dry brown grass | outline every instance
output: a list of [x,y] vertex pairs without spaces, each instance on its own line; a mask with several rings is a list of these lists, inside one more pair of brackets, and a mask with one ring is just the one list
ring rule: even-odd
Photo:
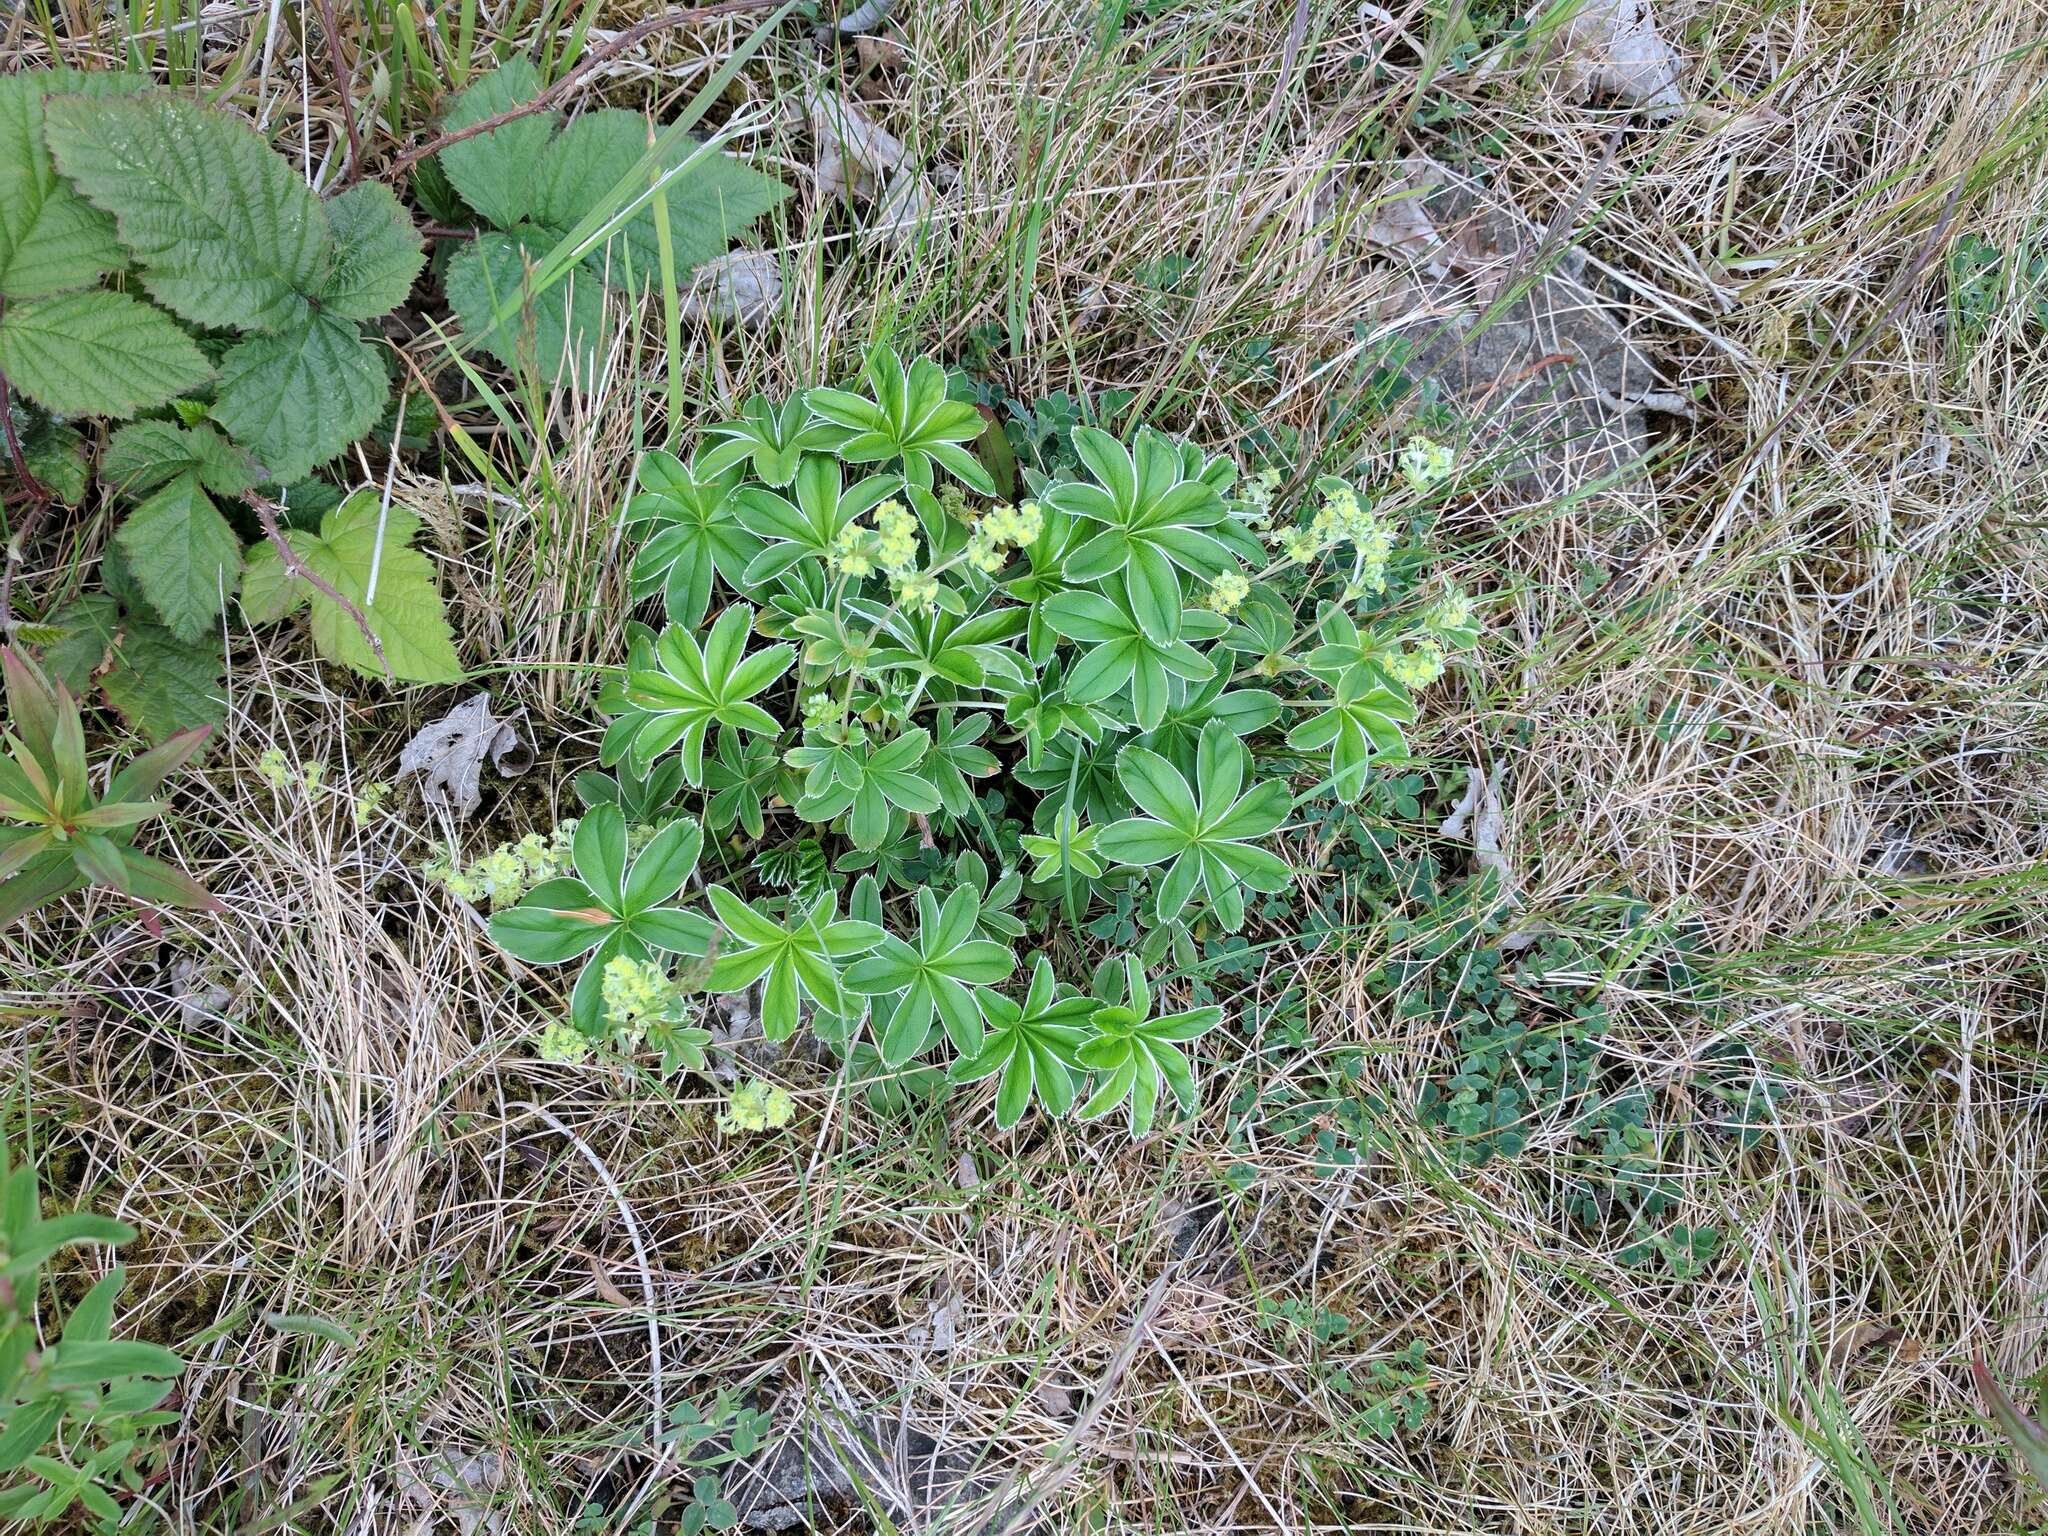
[[[1447,1021],[1403,1017],[1365,985],[1380,956],[1272,958],[1266,985],[1304,984],[1315,1045],[1274,1070],[1280,1087],[1356,1045],[1383,1144],[1336,1175],[1255,1118],[1233,1146],[1224,1107],[1259,1064],[1219,1071],[1201,1118],[1132,1148],[1110,1127],[978,1133],[985,1088],[904,1126],[793,1065],[802,1116],[786,1137],[721,1137],[705,1085],[534,1060],[546,978],[511,978],[474,921],[416,872],[439,830],[414,807],[355,827],[348,802],[451,697],[369,695],[270,645],[237,645],[228,739],[182,792],[178,849],[227,907],[150,938],[105,902],[82,898],[0,937],[0,1066],[43,1122],[59,1186],[133,1220],[134,1325],[191,1349],[172,1476],[149,1492],[174,1528],[228,1532],[293,1505],[305,1530],[422,1530],[401,1489],[441,1455],[503,1454],[503,1530],[566,1532],[582,1499],[644,1492],[649,1417],[720,1386],[757,1392],[785,1429],[829,1408],[868,1403],[945,1443],[986,1449],[983,1486],[1035,1490],[1046,1530],[1620,1533],[2019,1532],[2029,1516],[1964,1374],[1977,1351],[2009,1379],[2040,1372],[2048,1342],[2048,976],[2048,561],[2043,338],[2012,302],[1967,350],[1948,331],[1944,261],[1961,234],[2039,243],[2048,206],[2038,0],[1899,6],[1694,0],[1658,9],[1714,116],[1656,127],[1522,83],[1438,79],[1471,136],[1502,135],[1496,186],[1541,225],[1564,217],[1700,408],[1648,479],[1564,505],[1506,485],[1475,488],[1449,533],[1469,584],[1502,594],[1484,667],[1430,717],[1418,745],[1437,767],[1508,761],[1507,850],[1539,915],[1621,888],[1710,934],[1730,1006],[1711,1018],[1650,996],[1617,996],[1615,1048],[1662,1097],[1723,1037],[1774,1063],[1789,1091],[1762,1146],[1696,1134],[1671,1148],[1691,1219],[1726,1233],[1723,1257],[1698,1280],[1633,1265],[1561,1209],[1567,1127],[1539,1124],[1520,1158],[1462,1171],[1404,1107],[1446,1066]],[[687,343],[692,411],[834,372],[869,335],[899,330],[950,350],[979,325],[1010,331],[1000,377],[1014,395],[1121,386],[1219,446],[1243,435],[1245,408],[1324,450],[1388,275],[1359,232],[1391,172],[1378,141],[1424,90],[1399,47],[1376,80],[1351,62],[1373,35],[1351,7],[1311,6],[1298,79],[1278,78],[1293,4],[1188,5],[1099,54],[1076,6],[903,4],[901,47],[859,82],[872,112],[959,177],[923,248],[901,252],[802,186],[809,145],[795,111],[762,141],[801,187],[782,230],[789,303],[769,333]],[[590,752],[588,668],[616,657],[624,620],[616,506],[637,434],[660,436],[659,311],[622,326],[611,378],[555,399],[554,452],[499,500],[416,482],[467,653],[550,737],[544,762],[471,843],[548,823]],[[1297,1341],[1259,1325],[1261,1295],[1339,1310],[1368,1326],[1361,1358],[1425,1340],[1433,1408],[1423,1430],[1389,1441],[1351,1434]],[[619,101],[672,102],[736,33],[668,39],[604,87]],[[795,103],[821,65],[792,48],[746,77],[749,105]],[[270,792],[253,770],[266,746],[325,766],[333,793]],[[1192,298],[1161,298],[1142,269],[1171,249],[1207,274]],[[277,109],[294,113],[301,62],[288,29],[271,64]],[[207,35],[235,47],[263,21],[207,10]],[[916,1531],[979,1530],[973,1507],[908,1519]],[[1267,377],[1231,366],[1251,337],[1275,338]],[[317,60],[307,96],[331,138],[332,102]],[[1668,706],[1712,728],[1657,729]]]

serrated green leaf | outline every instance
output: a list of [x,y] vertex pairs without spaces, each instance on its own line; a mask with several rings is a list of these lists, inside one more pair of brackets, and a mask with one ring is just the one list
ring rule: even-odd
[[[429,558],[409,546],[420,525],[417,516],[396,504],[390,508],[378,554],[379,497],[374,491],[361,491],[323,518],[319,534],[291,531],[285,537],[304,564],[357,607],[377,636],[394,679],[419,682],[457,681],[462,674]],[[313,643],[323,657],[381,679],[385,671],[352,617],[328,598],[286,571],[274,546],[264,542],[250,551],[243,586],[243,608],[256,623],[278,616],[310,599]],[[373,567],[377,578],[374,602],[366,596]]]
[[486,233],[457,253],[447,267],[443,288],[467,335],[509,367],[518,367],[523,354],[529,354],[544,379],[557,378],[573,348],[579,374],[588,374],[590,356],[606,332],[602,281],[587,265],[573,270],[560,282],[516,307],[503,323],[493,327],[493,317],[527,287],[529,263],[539,263],[551,242],[535,236]]
[[405,300],[425,261],[420,236],[395,196],[381,183],[363,182],[327,201],[322,208],[336,244],[336,264],[320,293],[322,307],[348,318],[365,321],[386,314]]
[[19,74],[0,80],[0,296],[19,301],[89,285],[127,261],[110,216],[90,204],[58,174],[44,138],[44,94],[69,80],[68,70]]
[[[529,214],[536,170],[559,121],[554,113],[537,113],[448,147],[438,155],[442,169],[468,206],[501,229],[508,229]],[[524,56],[515,56],[461,92],[443,124],[446,131],[459,131],[534,98],[541,86],[535,67]]]
[[204,488],[216,496],[237,497],[260,479],[257,465],[207,423],[187,430],[171,422],[151,420],[129,423],[115,432],[100,460],[101,479],[117,491],[135,497],[144,496],[189,470],[196,471]]
[[[31,475],[63,506],[77,506],[85,495],[88,477],[84,437],[77,429],[67,424],[42,421],[22,435],[21,447],[24,463]],[[11,467],[0,461],[0,472],[11,473]]]
[[[532,220],[556,235],[565,234],[607,201],[612,190],[650,150],[648,121],[637,113],[611,109],[584,114],[553,140],[534,178]],[[664,187],[677,269],[684,272],[724,254],[733,236],[788,195],[788,188],[716,151],[704,152],[695,142],[685,141],[664,157],[671,168],[689,159],[690,165]],[[637,215],[623,228],[635,269],[651,271],[660,257],[652,207]]]
[[107,700],[136,730],[156,744],[192,727],[219,723],[225,716],[221,685],[223,663],[217,645],[188,645],[157,624],[121,611],[119,602],[109,594],[95,593],[83,596],[52,616],[48,622],[66,633],[46,648],[43,659],[48,672],[82,698],[97,680]]
[[335,314],[320,311],[289,333],[248,337],[225,355],[212,413],[215,419],[258,457],[274,480],[295,480],[337,454],[374,425],[389,395],[389,382],[375,352],[356,333],[353,323]]
[[309,313],[308,296],[320,293],[334,265],[334,241],[319,204],[298,174],[249,125],[183,97],[154,94],[116,101],[55,98],[46,108],[48,142],[60,168],[92,203],[114,215],[122,241],[135,253],[146,288],[164,305],[195,324],[272,331],[300,322]]
[[115,534],[150,602],[174,636],[194,642],[207,633],[222,610],[224,598],[236,589],[243,561],[240,540],[207,495],[196,469],[188,469],[139,504]]
[[0,367],[16,387],[41,406],[59,415],[133,415],[195,388],[213,375],[203,355],[170,316],[127,294],[91,289],[9,307],[0,318]]

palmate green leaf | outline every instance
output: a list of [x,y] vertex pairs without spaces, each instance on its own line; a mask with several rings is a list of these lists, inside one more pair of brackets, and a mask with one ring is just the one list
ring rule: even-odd
[[743,478],[737,467],[718,475],[705,472],[700,462],[687,465],[664,450],[651,450],[640,466],[640,489],[624,509],[628,526],[651,525],[652,531],[632,564],[631,595],[637,602],[661,590],[669,619],[694,629],[708,610],[714,573],[736,591],[742,590],[742,572],[763,547],[759,538],[741,526],[734,512],[733,494]]
[[1363,793],[1373,758],[1383,755],[1398,756],[1407,752],[1402,727],[1416,718],[1416,705],[1404,691],[1383,682],[1377,668],[1359,663],[1340,673],[1332,699],[1324,710],[1290,731],[1287,744],[1303,752],[1330,751],[1332,786],[1340,799],[1352,803]]
[[196,467],[185,471],[141,502],[127,517],[115,535],[143,591],[173,635],[184,641],[197,641],[211,630],[239,581],[242,565],[242,542],[206,493]]
[[1151,1013],[1152,994],[1139,959],[1133,956],[1125,960],[1125,1000],[1096,1007],[1089,1019],[1096,1036],[1077,1047],[1077,1063],[1095,1074],[1096,1087],[1079,1112],[1084,1119],[1097,1118],[1127,1102],[1129,1131],[1134,1138],[1150,1133],[1162,1084],[1169,1090],[1185,1112],[1194,1110],[1197,1099],[1193,1068],[1181,1046],[1201,1036],[1223,1020],[1221,1007],[1204,1007],[1154,1018]]
[[[765,544],[743,573],[743,584],[749,587],[768,583],[803,560],[825,558],[840,531],[887,499],[895,485],[888,476],[869,476],[844,487],[839,462],[826,454],[803,454],[794,475],[794,500],[761,487],[742,485],[735,495],[735,512],[742,525]],[[706,455],[707,463],[714,461],[715,449]]]
[[887,463],[900,460],[903,477],[913,487],[932,490],[935,464],[983,495],[994,495],[994,485],[985,468],[961,445],[979,438],[985,426],[973,405],[949,399],[944,372],[930,359],[918,358],[907,371],[892,347],[878,342],[867,354],[863,370],[870,396],[829,388],[812,389],[805,397],[812,412],[837,427],[837,454],[848,463]]
[[1225,621],[1209,610],[1186,610],[1174,639],[1160,642],[1147,632],[1120,592],[1115,600],[1095,591],[1073,590],[1048,598],[1042,606],[1045,621],[1056,633],[1077,643],[1083,651],[1067,676],[1067,695],[1077,705],[1096,704],[1128,689],[1133,718],[1142,730],[1155,730],[1164,719],[1171,700],[1170,678],[1201,683],[1214,674],[1214,663],[1193,647],[1192,640],[1213,638]]
[[[367,489],[352,496],[323,518],[319,532],[292,530],[285,537],[300,559],[363,612],[380,642],[393,679],[417,682],[452,682],[462,675],[430,560],[410,545],[420,525],[416,515],[395,504],[389,509],[379,553],[380,497]],[[244,574],[242,606],[254,623],[275,621],[310,599],[312,634],[316,650],[327,659],[379,678],[385,674],[375,653],[350,616],[326,596],[286,570],[274,546],[266,541],[250,550]],[[372,568],[378,573],[374,602],[367,595]]]
[[843,964],[884,942],[883,931],[875,922],[836,918],[837,892],[828,888],[809,908],[793,909],[786,921],[778,921],[758,911],[725,887],[713,884],[706,893],[724,933],[706,985],[714,993],[734,993],[761,982],[763,1033],[771,1040],[787,1039],[795,1031],[803,996],[828,1014],[844,1017],[849,1009],[842,983]]
[[147,89],[147,77],[114,72],[88,77],[67,69],[26,71],[0,79],[0,299],[25,300],[86,286],[127,263],[111,216],[87,202],[57,171],[44,137],[44,99],[51,94],[86,89],[105,96]]
[[979,987],[974,993],[989,1027],[980,1052],[956,1060],[948,1076],[963,1084],[1001,1073],[996,1106],[996,1124],[1005,1131],[1016,1125],[1035,1096],[1049,1115],[1063,1115],[1077,1096],[1075,1078],[1081,1071],[1076,1052],[1091,1036],[1090,1020],[1098,1004],[1076,993],[1062,997],[1045,956],[1034,956],[1032,973],[1025,997],[1019,1002]]
[[847,834],[857,848],[870,851],[881,846],[899,822],[890,809],[929,816],[941,807],[941,793],[920,770],[932,738],[924,728],[911,728],[881,747],[852,749],[796,748],[787,758],[793,767],[808,768],[805,796],[797,808],[807,820],[822,824],[847,815]]
[[831,423],[813,417],[802,395],[792,396],[779,410],[758,393],[746,401],[737,419],[707,427],[706,435],[716,440],[701,452],[698,462],[704,473],[721,473],[749,462],[754,476],[769,486],[786,487],[795,477],[803,454],[830,448],[840,433]]
[[1239,795],[1249,756],[1224,721],[1213,721],[1201,734],[1193,784],[1170,761],[1136,744],[1125,748],[1118,760],[1121,785],[1145,815],[1121,820],[1103,828],[1097,845],[1105,859],[1136,865],[1169,864],[1155,894],[1159,922],[1175,921],[1197,889],[1204,889],[1220,924],[1228,932],[1243,926],[1245,889],[1266,892],[1284,890],[1292,877],[1286,863],[1255,842],[1278,829],[1292,803],[1285,781],[1264,781]]
[[581,957],[585,961],[571,992],[571,1017],[577,1028],[591,1038],[603,1034],[602,972],[619,955],[641,960],[662,952],[702,958],[709,952],[713,927],[702,914],[673,904],[681,887],[695,869],[703,838],[698,824],[687,816],[667,823],[631,862],[625,820],[617,804],[595,806],[578,826],[571,850],[577,875],[543,882],[512,908],[492,915],[488,927],[494,942],[516,957],[538,965],[562,964]]
[[41,406],[60,415],[131,415],[193,390],[213,376],[213,368],[171,317],[130,295],[94,289],[9,306],[0,318],[0,367],[17,389]]
[[684,627],[670,626],[653,645],[636,649],[623,676],[602,694],[599,706],[618,717],[607,731],[600,753],[601,765],[611,766],[629,755],[636,771],[644,772],[656,758],[681,743],[686,778],[693,787],[703,783],[703,756],[710,727],[716,722],[730,730],[772,735],[779,729],[773,716],[749,701],[786,672],[796,659],[793,647],[783,644],[744,654],[755,610],[737,603],[721,613],[702,645]]
[[276,331],[303,322],[334,268],[335,244],[327,219],[301,176],[246,123],[169,92],[116,100],[54,98],[46,105],[47,137],[59,167],[91,203],[114,215],[123,243],[134,253],[145,287],[159,302],[195,325]]
[[1166,642],[1178,635],[1184,602],[1180,569],[1207,581],[1232,565],[1231,550],[1206,531],[1226,521],[1229,514],[1212,484],[1190,473],[1187,460],[1173,442],[1149,427],[1138,432],[1134,453],[1101,429],[1080,426],[1073,431],[1074,447],[1099,484],[1069,483],[1051,488],[1046,499],[1068,514],[1090,520],[1097,528],[1067,556],[1065,568],[1069,580],[1086,583],[1116,577],[1133,612],[1154,641]]
[[974,890],[964,883],[951,892],[942,908],[929,886],[918,889],[919,937],[915,947],[890,934],[882,938],[879,951],[851,967],[844,980],[851,991],[877,997],[901,993],[879,1041],[884,1062],[899,1067],[923,1049],[935,1012],[955,1049],[968,1056],[980,1052],[984,1035],[982,1007],[970,988],[998,983],[1013,971],[1017,957],[1007,944],[974,937],[981,906]]
[[358,335],[354,324],[334,312],[313,313],[279,333],[247,337],[224,357],[212,415],[226,430],[258,456],[274,480],[285,482],[302,478],[315,466],[335,456],[377,422],[389,395],[389,383],[376,352]]

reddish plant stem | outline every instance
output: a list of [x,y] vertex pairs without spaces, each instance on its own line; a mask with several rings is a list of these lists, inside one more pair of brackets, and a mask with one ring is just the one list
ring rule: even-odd
[[26,545],[38,529],[53,499],[50,492],[28,469],[13,422],[11,388],[4,371],[0,371],[0,432],[4,438],[11,469],[28,502],[20,528],[11,529],[0,574],[0,634],[11,633],[14,625],[11,603],[11,591],[17,569],[25,557]]
[[345,62],[332,0],[318,0],[319,15],[326,39],[330,66],[336,88],[340,91],[343,124],[349,147],[349,163],[340,184],[344,187],[353,183],[361,174],[363,156],[360,135],[355,121],[356,99],[352,70]]

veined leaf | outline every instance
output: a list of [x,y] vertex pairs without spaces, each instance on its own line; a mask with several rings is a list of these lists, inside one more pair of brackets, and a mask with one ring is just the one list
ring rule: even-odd
[[0,366],[12,383],[36,403],[59,415],[129,415],[161,404],[204,383],[214,372],[197,348],[169,316],[132,296],[105,290],[87,290],[9,307],[0,318]]
[[[536,170],[559,121],[554,113],[536,113],[448,147],[438,157],[449,180],[470,207],[501,229],[508,229],[526,217],[531,210]],[[515,55],[465,89],[457,98],[444,123],[445,130],[457,131],[498,115],[535,97],[541,88],[537,70],[523,55]]]
[[[527,351],[546,382],[555,380],[573,358],[579,378],[588,375],[594,353],[606,333],[603,283],[586,263],[540,293],[530,293],[529,267],[542,261],[553,241],[527,230],[510,234],[485,232],[450,259],[444,279],[444,291],[466,334],[508,367],[518,367]],[[516,298],[518,302],[504,321],[494,324],[494,317]]]
[[[285,537],[300,559],[359,609],[377,636],[394,679],[419,682],[452,682],[462,675],[430,560],[410,545],[420,525],[416,515],[397,505],[390,507],[379,550],[380,497],[367,489],[352,496],[323,518],[319,532],[292,530]],[[313,644],[322,656],[377,678],[385,673],[353,618],[331,600],[288,572],[274,546],[265,541],[250,551],[243,582],[243,608],[254,622],[269,622],[311,600]],[[376,596],[370,601],[368,589],[372,568],[376,571]]]
[[134,508],[116,534],[140,586],[171,632],[181,640],[195,641],[209,631],[238,582],[243,563],[240,539],[208,497],[195,467],[185,471]]
[[158,301],[194,324],[249,330],[277,330],[303,321],[334,267],[334,240],[316,198],[296,171],[247,124],[180,95],[154,93],[122,100],[52,99],[46,107],[48,141],[60,168],[89,200],[114,216],[123,242],[136,256],[145,286]]
[[278,334],[249,337],[226,355],[213,409],[214,418],[255,453],[276,481],[294,481],[337,454],[375,424],[389,394],[388,381],[376,354],[356,333],[354,324],[335,313],[321,312]]
[[[127,262],[111,216],[87,202],[57,171],[44,138],[44,98],[68,90],[87,78],[68,70],[21,72],[0,80],[0,298],[24,300],[89,285]],[[100,78],[139,90],[147,84],[143,77],[111,73]]]
[[386,314],[405,300],[425,261],[421,240],[408,215],[388,188],[376,182],[362,182],[327,201],[322,207],[336,246],[336,262],[319,295],[323,308],[347,318],[364,321]]

